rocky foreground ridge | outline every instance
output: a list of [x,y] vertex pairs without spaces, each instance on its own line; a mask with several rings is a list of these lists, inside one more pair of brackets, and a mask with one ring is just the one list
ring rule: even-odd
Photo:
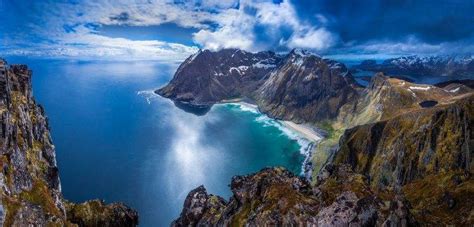
[[33,96],[31,81],[32,72],[24,65],[8,65],[5,61],[0,59],[0,115],[1,119],[0,136],[0,164],[1,168],[0,177],[0,222],[2,226],[136,226],[138,222],[138,213],[121,203],[107,204],[99,200],[90,201],[80,204],[76,204],[66,201],[62,196],[58,169],[56,163],[54,146],[51,140],[48,123],[43,107],[37,104]]
[[[294,50],[287,55],[279,57],[274,66],[248,82],[257,89],[243,90],[228,96],[209,96],[216,89],[206,82],[219,84],[219,88],[236,85],[246,72],[227,74],[214,73],[215,64],[219,65],[220,70],[229,70],[247,62],[238,61],[231,66],[226,66],[223,59],[214,62],[196,61],[203,54],[221,58],[221,52],[202,51],[188,59],[181,65],[170,84],[156,92],[162,96],[193,105],[210,105],[226,99],[245,97],[254,100],[262,111],[273,117],[314,125],[327,131],[327,136],[315,148],[311,162],[312,177],[305,179],[294,176],[281,168],[265,169],[255,174],[233,178],[231,185],[233,196],[227,201],[217,196],[207,194],[205,187],[199,187],[191,192],[186,199],[181,216],[172,223],[176,226],[197,225],[313,225],[382,225],[386,226],[427,225],[450,225],[465,226],[474,224],[474,205],[473,154],[474,92],[469,86],[455,82],[436,86],[415,84],[379,73],[372,77],[370,84],[365,88],[359,87],[343,64],[299,50]],[[210,67],[211,74],[194,73],[193,68]],[[196,81],[202,89],[193,89],[192,85],[185,82],[188,78]],[[225,85],[219,82],[224,80],[235,81]],[[240,50],[224,50],[230,54]],[[249,59],[253,54],[247,53]]]

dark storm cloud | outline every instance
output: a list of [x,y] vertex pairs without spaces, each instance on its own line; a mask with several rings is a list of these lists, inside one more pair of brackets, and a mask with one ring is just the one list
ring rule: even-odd
[[301,1],[294,1],[301,17],[310,20],[315,20],[315,14],[322,14],[327,18],[328,28],[332,31],[338,34],[340,38],[344,43],[354,41],[357,43],[362,43],[375,40],[390,40],[392,41],[403,40],[410,36],[427,43],[433,44],[445,42],[450,42],[472,38],[474,35],[474,1],[470,0],[463,1],[457,0],[443,0],[439,1],[417,0],[389,0],[377,1],[373,0],[363,1],[342,0],[338,1],[312,0],[303,0]]

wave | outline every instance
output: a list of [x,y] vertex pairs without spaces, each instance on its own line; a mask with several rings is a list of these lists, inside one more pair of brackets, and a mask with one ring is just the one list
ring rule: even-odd
[[274,127],[278,129],[281,133],[283,135],[292,140],[296,141],[300,147],[300,152],[305,158],[302,164],[301,169],[301,175],[306,175],[304,176],[309,177],[310,173],[308,173],[307,167],[311,160],[313,148],[318,141],[314,142],[309,140],[298,132],[291,128],[287,127],[278,120],[273,119],[262,113],[258,110],[257,106],[251,104],[240,102],[235,103],[227,103],[222,105],[233,107],[238,107],[239,111],[249,112],[256,115],[254,121],[258,122],[264,127]]
[[160,97],[154,92],[156,90],[144,90],[142,91],[138,91],[137,94],[139,96],[141,96],[145,98],[148,104],[151,104],[151,101],[156,99]]

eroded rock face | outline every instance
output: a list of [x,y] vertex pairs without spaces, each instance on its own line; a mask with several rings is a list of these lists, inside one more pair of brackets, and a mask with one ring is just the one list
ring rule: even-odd
[[266,113],[275,118],[291,120],[298,122],[315,122],[333,119],[338,115],[340,107],[352,100],[357,99],[359,88],[350,73],[344,65],[332,60],[324,59],[320,57],[301,50],[292,50],[286,57],[280,66],[270,73],[268,78],[258,91],[257,102],[261,110]]
[[[414,224],[403,200],[391,198],[392,202],[383,200],[374,195],[368,188],[367,181],[360,176],[355,176],[358,180],[354,182],[346,180],[338,182],[341,172],[335,171],[318,186],[312,187],[305,179],[297,177],[282,168],[267,168],[255,174],[244,176],[237,176],[232,179],[231,187],[233,195],[227,203],[222,200],[215,204],[202,186],[189,193],[180,217],[173,222],[173,226],[206,226],[210,225],[229,226],[267,226],[271,225],[282,226],[307,226],[316,225],[323,226],[346,225],[367,226],[389,222],[408,224]],[[354,177],[349,168],[345,177]]]
[[[61,194],[60,181],[56,162],[54,146],[50,137],[48,121],[41,106],[36,103],[32,94],[31,83],[31,71],[24,65],[7,65],[5,61],[0,59],[0,118],[1,122],[0,133],[0,164],[1,168],[0,177],[1,203],[0,221],[5,226],[35,226],[58,225],[62,226],[74,224],[76,220],[69,220],[65,208],[65,202]],[[129,213],[136,218],[131,222],[127,222],[127,226],[137,225],[137,213]],[[111,215],[107,217],[121,221],[121,216]],[[106,205],[102,204],[97,211],[98,212]],[[113,212],[109,214],[118,214]]]
[[385,120],[369,124],[357,126],[346,130],[340,141],[340,148],[335,154],[333,164],[349,164],[355,172],[367,176],[370,180],[370,185],[373,190],[385,189],[402,192],[408,199],[414,208],[413,213],[420,222],[432,224],[457,225],[472,225],[474,221],[471,216],[474,200],[474,181],[471,177],[474,169],[473,164],[473,157],[474,95],[471,93],[454,99],[449,103],[413,111]]

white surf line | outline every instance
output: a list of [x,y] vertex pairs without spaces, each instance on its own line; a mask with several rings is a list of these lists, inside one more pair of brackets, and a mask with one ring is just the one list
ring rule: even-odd
[[314,146],[322,140],[323,136],[316,132],[311,126],[303,124],[298,124],[291,121],[286,121],[273,119],[262,113],[258,110],[258,106],[256,105],[240,101],[238,102],[234,102],[222,103],[225,105],[232,105],[239,106],[241,111],[246,111],[258,114],[261,114],[261,116],[256,118],[256,121],[260,121],[264,125],[276,127],[284,134],[289,138],[297,141],[300,146],[300,152],[305,158],[302,164],[301,169],[301,174],[308,178],[307,173],[311,173],[306,170],[307,165],[311,160]]

